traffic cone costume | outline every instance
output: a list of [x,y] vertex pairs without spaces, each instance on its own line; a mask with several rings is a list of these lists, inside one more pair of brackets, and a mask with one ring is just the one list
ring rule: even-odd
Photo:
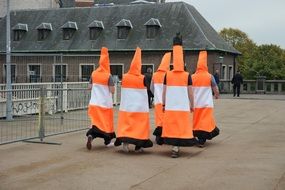
[[141,49],[137,48],[129,70],[126,74],[123,75],[121,90],[121,99],[119,111],[118,120],[117,138],[115,142],[115,146],[119,146],[122,143],[134,144],[136,146],[145,148],[154,146],[149,137],[150,133],[149,112],[147,90],[144,84],[144,75],[141,74]]
[[92,135],[94,139],[97,137],[104,138],[106,143],[107,142],[116,137],[114,130],[113,123],[113,106],[112,95],[109,89],[108,83],[111,75],[110,72],[110,65],[108,49],[104,47],[101,49],[101,54],[99,62],[99,67],[94,71],[93,71],[91,76],[92,82],[91,98],[89,103],[88,110],[88,114],[91,120],[92,128],[88,131],[86,135]]
[[162,134],[163,120],[163,103],[162,99],[163,93],[163,85],[166,72],[169,71],[169,67],[171,58],[171,53],[166,53],[163,57],[160,65],[156,72],[153,75],[152,79],[154,86],[154,95],[155,115],[155,123],[156,127],[153,133],[157,138],[156,140],[158,144],[161,144],[162,143],[160,138]]
[[190,112],[190,102],[188,96],[188,81],[189,73],[184,71],[183,52],[182,46],[176,44],[173,48],[173,64],[174,68],[172,71],[168,71],[166,75],[166,79],[165,110],[164,115],[162,135],[164,143],[175,146],[192,146],[196,144],[196,140],[193,135],[192,119],[192,115]]
[[199,53],[199,57],[196,72],[192,75],[193,89],[194,96],[194,100],[193,130],[194,136],[200,139],[206,139],[210,140],[211,139],[219,134],[219,130],[216,126],[216,122],[215,122],[213,109],[214,105],[213,104],[213,100],[211,84],[212,77],[210,73],[208,73],[207,60],[207,51],[202,51]]

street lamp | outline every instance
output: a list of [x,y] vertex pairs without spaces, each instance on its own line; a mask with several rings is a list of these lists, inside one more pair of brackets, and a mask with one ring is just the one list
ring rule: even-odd
[[13,119],[12,112],[12,94],[11,75],[11,49],[10,30],[10,0],[7,0],[6,19],[6,89],[7,94],[6,111],[6,120],[11,120]]

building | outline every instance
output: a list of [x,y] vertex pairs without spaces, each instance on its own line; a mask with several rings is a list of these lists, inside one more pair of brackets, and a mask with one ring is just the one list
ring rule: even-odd
[[[15,10],[32,9],[36,9],[53,8],[58,8],[59,6],[59,5],[56,0],[9,0],[10,2],[10,10]],[[0,0],[0,18],[5,16],[6,14],[7,4],[6,6],[7,0]]]
[[[12,82],[42,82],[59,81],[62,72],[64,81],[86,81],[98,62],[100,49],[104,46],[109,48],[111,64],[111,73],[121,78],[123,73],[128,70],[134,51],[137,46],[142,49],[143,72],[149,67],[156,70],[164,53],[172,50],[172,40],[178,31],[182,35],[185,54],[186,69],[191,73],[195,72],[199,50],[208,49],[208,55],[209,71],[212,72],[217,69],[221,70],[222,78],[229,79],[235,71],[236,58],[240,53],[231,46],[227,44],[193,6],[183,2],[159,3],[155,1],[147,1],[141,0],[133,1],[121,0],[122,4],[114,4],[110,3],[84,8],[73,8],[11,11],[11,25],[12,73]],[[5,56],[6,30],[5,19],[1,19],[0,24],[0,70],[1,76],[0,83],[5,83]]]

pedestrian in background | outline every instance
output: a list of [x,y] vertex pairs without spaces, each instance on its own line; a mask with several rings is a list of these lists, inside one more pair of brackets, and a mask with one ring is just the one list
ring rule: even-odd
[[241,76],[239,69],[237,72],[233,77],[231,81],[231,82],[233,85],[233,95],[235,98],[236,94],[238,98],[240,95],[240,88],[242,83],[243,85],[243,79],[242,74]]
[[151,83],[152,79],[152,70],[151,68],[147,68],[147,72],[144,74],[146,86],[147,88],[148,100],[148,104],[150,109],[152,108],[153,100],[154,95],[153,94],[150,88]]
[[220,76],[219,71],[220,70],[216,69],[214,74],[214,78],[217,85],[220,91]]

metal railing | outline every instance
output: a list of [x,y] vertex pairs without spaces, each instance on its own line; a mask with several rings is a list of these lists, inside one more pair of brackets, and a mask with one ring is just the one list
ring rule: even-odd
[[[64,88],[60,88],[61,85],[44,83],[39,83],[35,84],[17,84],[13,85],[13,90],[11,90],[13,95],[12,108],[12,112],[13,120],[11,121],[6,120],[6,93],[11,92],[4,89],[0,84],[0,144],[4,144],[31,139],[39,139],[42,141],[44,137],[54,135],[86,129],[90,124],[90,119],[88,118],[87,109],[90,98],[90,91],[87,87],[89,83],[64,83]],[[120,83],[118,83],[115,88],[114,101],[114,105],[118,105],[120,100]]]
[[[247,94],[261,93],[272,94],[285,94],[285,80],[266,80],[262,81],[254,80],[244,80],[244,82],[241,87],[241,92]],[[221,93],[232,93],[233,91],[233,85],[232,85],[230,80],[220,80],[220,89]]]

